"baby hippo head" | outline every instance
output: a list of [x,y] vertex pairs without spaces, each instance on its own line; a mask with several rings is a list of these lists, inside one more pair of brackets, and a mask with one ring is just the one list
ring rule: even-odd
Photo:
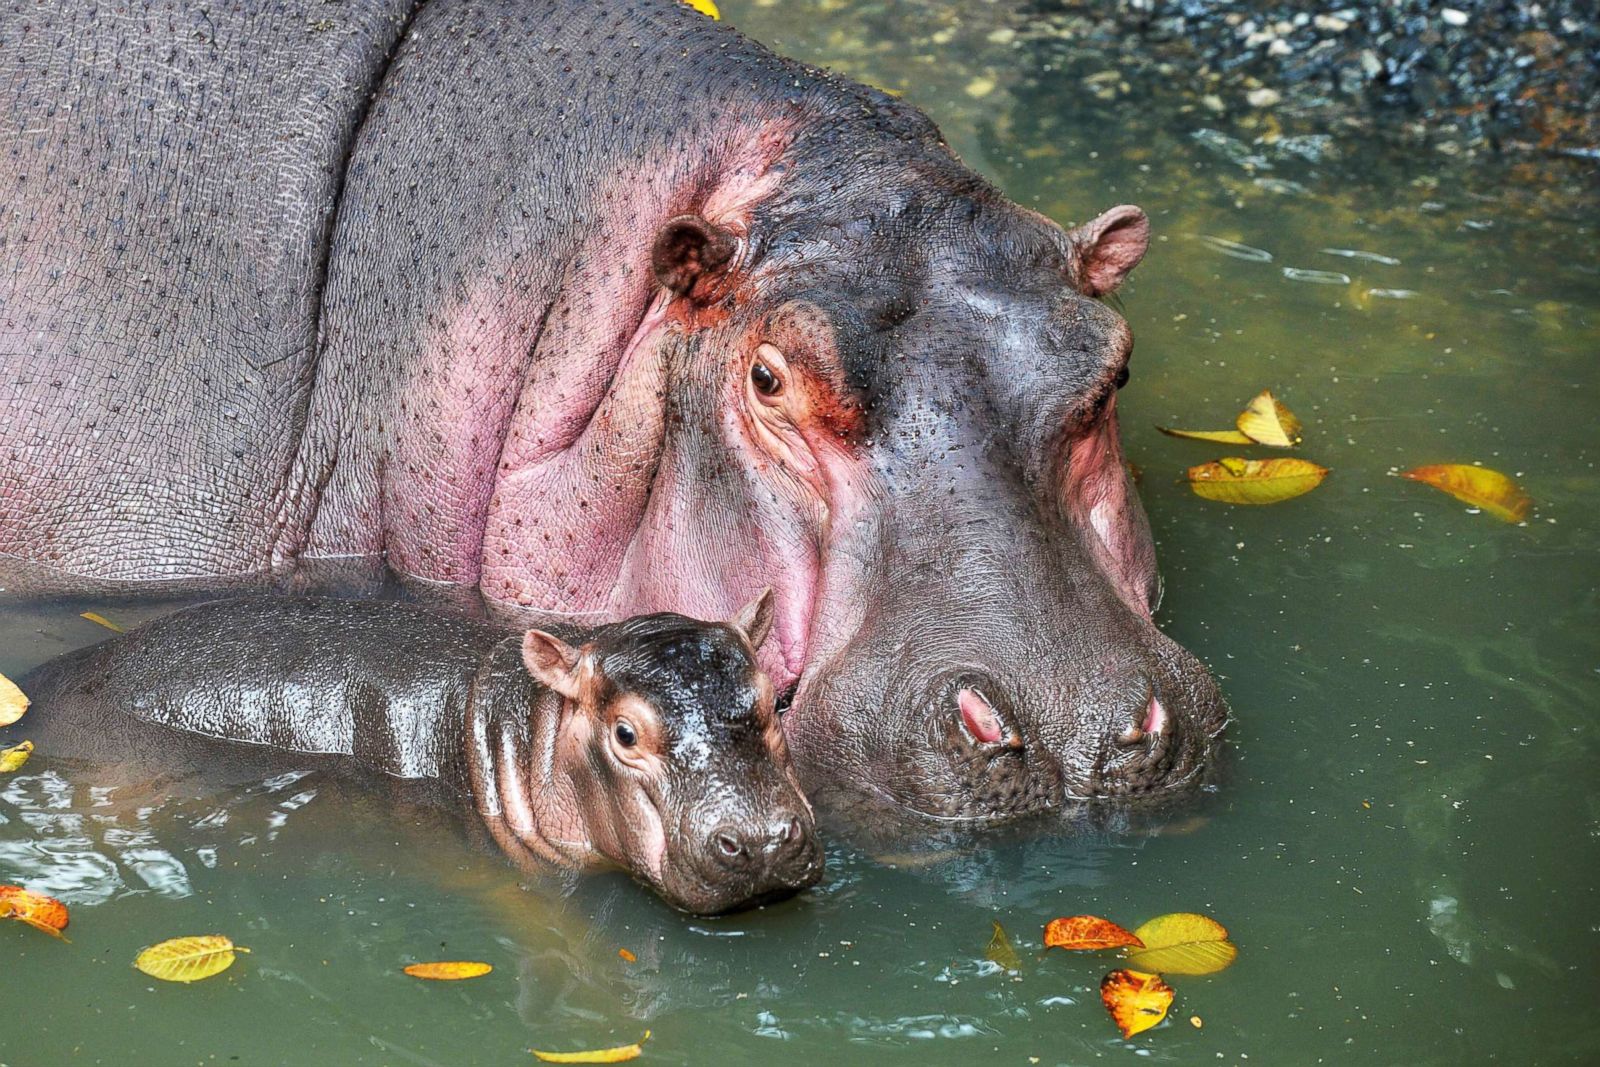
[[550,747],[555,811],[538,819],[543,836],[584,840],[596,858],[624,867],[679,909],[696,914],[722,913],[790,895],[819,881],[824,863],[810,806],[798,786],[775,709],[772,683],[756,663],[756,652],[771,628],[774,606],[766,590],[727,623],[707,623],[668,613],[639,616],[593,630],[577,648],[544,631],[530,630],[522,640],[522,658],[529,672],[562,699],[562,712]]

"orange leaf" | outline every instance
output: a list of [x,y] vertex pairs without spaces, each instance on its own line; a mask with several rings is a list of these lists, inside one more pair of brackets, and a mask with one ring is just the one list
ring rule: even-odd
[[111,630],[117,633],[124,633],[126,629],[102,615],[95,612],[89,611],[80,613],[80,617],[86,620]]
[[548,1052],[537,1050],[530,1050],[541,1061],[555,1063],[614,1063],[628,1061],[639,1057],[642,1053],[642,1045],[650,1036],[650,1031],[646,1030],[638,1043],[605,1049],[573,1052]]
[[1403,472],[1401,477],[1433,486],[1472,506],[1479,508],[1507,522],[1520,522],[1525,518],[1532,501],[1511,478],[1493,469],[1461,464],[1442,464],[1419,467]]
[[1133,946],[1143,947],[1143,943],[1132,933],[1112,922],[1095,916],[1079,915],[1054,919],[1045,927],[1044,944],[1048,947],[1059,947],[1071,950],[1093,950]]
[[1174,990],[1157,975],[1125,969],[1118,969],[1107,974],[1101,981],[1101,998],[1125,1039],[1161,1023],[1174,998]]
[[470,961],[417,962],[407,966],[403,969],[406,974],[416,978],[432,980],[460,980],[474,978],[490,973],[493,969],[490,964]]
[[66,906],[54,898],[29,891],[14,885],[0,886],[0,918],[14,918],[58,938],[64,937],[61,932],[69,924],[69,915]]
[[633,963],[637,961],[636,955],[626,948],[618,948],[618,954],[620,958],[629,963]]
[[1291,457],[1262,460],[1229,457],[1188,468],[1187,477],[1194,493],[1205,498],[1232,504],[1260,505],[1280,502],[1309,492],[1322,482],[1329,472],[1326,468],[1302,459]]

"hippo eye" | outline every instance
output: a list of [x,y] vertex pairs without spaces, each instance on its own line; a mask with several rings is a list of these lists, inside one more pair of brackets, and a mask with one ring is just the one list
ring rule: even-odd
[[782,382],[774,372],[763,362],[758,360],[751,365],[751,381],[756,390],[764,396],[772,397],[778,395],[782,389]]
[[613,732],[617,741],[623,748],[632,748],[637,742],[637,736],[631,725],[625,721],[617,721]]

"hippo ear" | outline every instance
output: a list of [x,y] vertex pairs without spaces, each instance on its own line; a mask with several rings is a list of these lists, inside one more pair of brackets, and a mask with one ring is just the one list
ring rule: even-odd
[[1148,218],[1140,208],[1130,205],[1119,205],[1069,232],[1077,262],[1080,285],[1086,296],[1100,296],[1114,291],[1145,255],[1149,243],[1150,227]]
[[710,283],[724,272],[731,262],[738,246],[737,238],[698,215],[686,214],[669,219],[659,230],[652,247],[652,265],[656,277],[663,286],[675,294],[698,300],[705,298],[711,287]]
[[568,699],[577,699],[580,691],[579,676],[581,652],[554,636],[541,630],[530,630],[525,633],[522,644],[523,661],[530,673],[540,682]]
[[759,649],[769,635],[774,617],[773,593],[770,587],[763,589],[758,595],[738,611],[728,624],[745,636],[753,648]]

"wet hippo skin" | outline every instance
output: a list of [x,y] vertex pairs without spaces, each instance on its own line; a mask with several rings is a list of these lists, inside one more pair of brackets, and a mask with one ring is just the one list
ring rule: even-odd
[[761,660],[790,707],[783,721],[804,781],[819,796],[854,791],[916,816],[983,820],[1166,797],[1208,780],[1228,711],[1208,672],[1153,624],[1159,588],[1149,530],[1122,460],[1115,401],[1133,348],[1128,324],[1099,298],[1117,288],[1146,252],[1150,224],[1138,207],[1116,206],[1069,230],[1015,204],[953,157],[926,116],[887,95],[781,58],[673,0],[246,1],[220,10],[184,0],[122,11],[86,0],[42,0],[0,8],[0,587],[12,593],[283,583],[378,562],[409,581],[463,588],[497,606],[598,622],[661,611],[725,618],[766,584],[775,588],[775,629]]
[[35,703],[24,724],[0,730],[0,740],[23,729],[50,754],[153,768],[222,765],[245,749],[301,757],[344,771],[359,768],[403,781],[436,783],[435,801],[475,820],[513,861],[532,870],[622,867],[687,912],[717,913],[792,894],[819,880],[823,862],[810,808],[798,786],[774,712],[772,684],[756,665],[754,652],[771,626],[770,598],[764,595],[726,624],[703,623],[667,613],[560,636],[537,630],[517,633],[410,605],[308,598],[242,598],[191,607],[40,667],[21,681]]

